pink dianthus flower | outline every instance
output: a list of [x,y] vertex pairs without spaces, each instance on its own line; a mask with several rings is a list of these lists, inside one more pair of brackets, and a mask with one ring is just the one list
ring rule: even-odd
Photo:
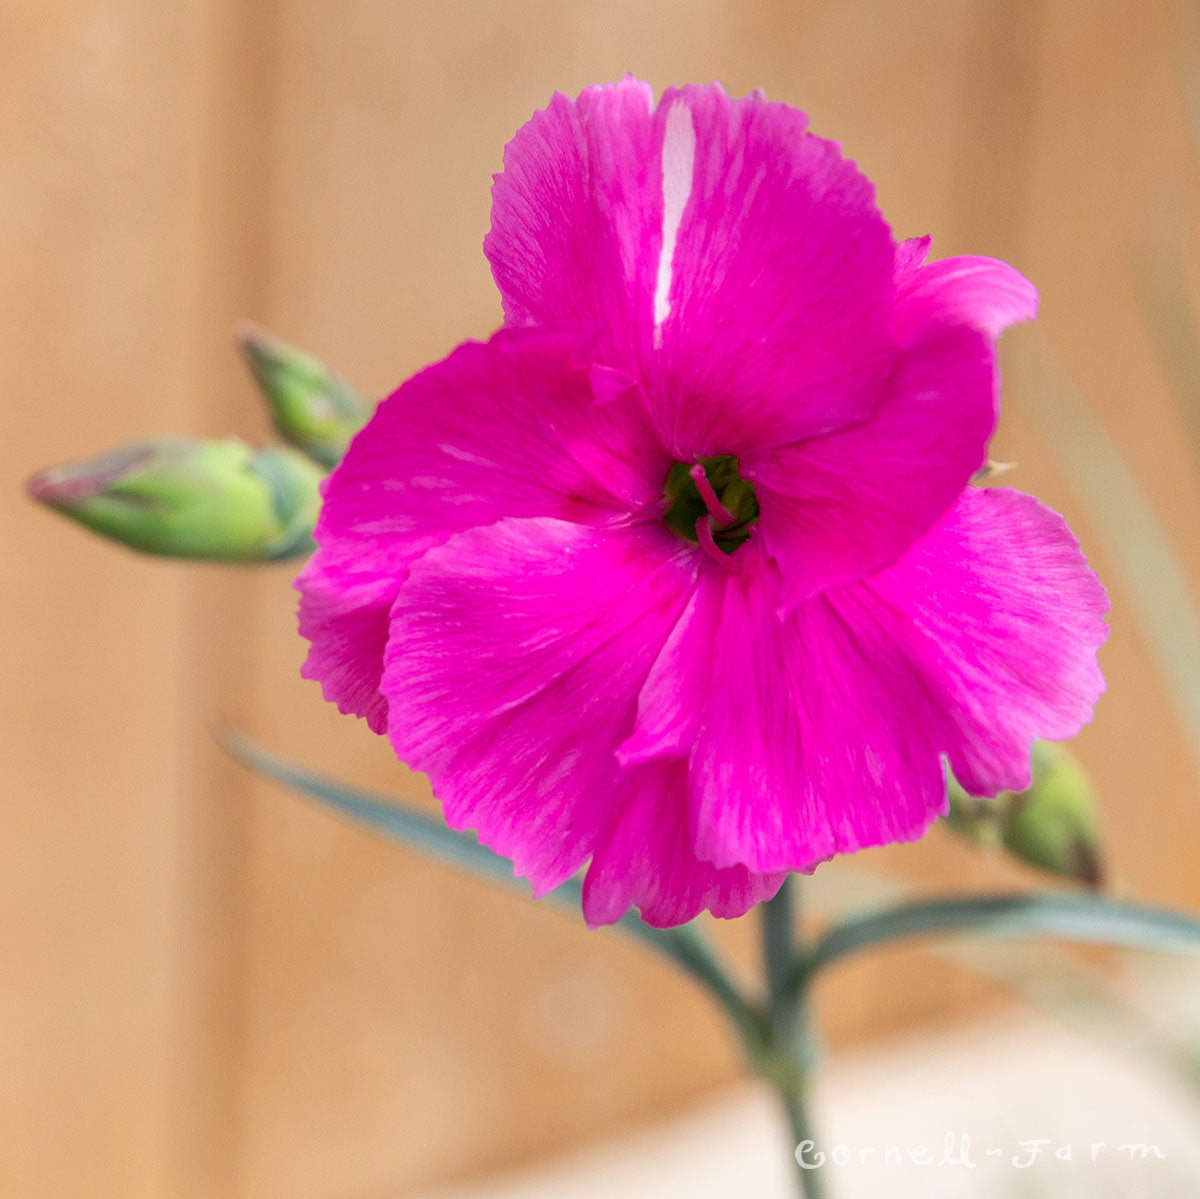
[[634,905],[651,925],[676,925],[704,910],[735,917],[774,893],[787,871],[808,870],[834,854],[919,837],[946,806],[945,762],[976,795],[1028,786],[1032,741],[1076,734],[1104,689],[1095,654],[1105,635],[1106,596],[1062,518],[1019,491],[971,488],[997,417],[996,335],[1036,312],[1035,289],[1008,265],[964,256],[926,264],[929,238],[895,243],[867,180],[835,144],[807,132],[804,113],[756,94],[734,101],[717,85],[668,90],[656,107],[648,85],[631,80],[555,98],[512,139],[493,189],[493,225],[484,245],[503,299],[506,327],[486,343],[466,343],[386,399],[328,481],[313,559],[299,578],[301,631],[313,643],[304,670],[334,702],[389,736],[400,759],[427,773],[452,827],[474,830],[542,894],[588,865],[582,904],[589,924],[612,922]]

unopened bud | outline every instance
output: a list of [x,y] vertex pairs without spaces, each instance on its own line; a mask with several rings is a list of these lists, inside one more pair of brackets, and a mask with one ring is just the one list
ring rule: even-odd
[[249,322],[242,322],[235,331],[235,336],[268,404],[275,429],[284,440],[324,466],[331,467],[341,460],[350,440],[370,416],[371,408],[346,381],[323,365],[318,359],[280,340]]
[[1054,874],[1073,879],[1095,889],[1103,880],[1101,837],[1093,788],[1087,775],[1069,751],[1058,745],[1039,743],[1034,747],[1032,786],[1023,792],[1003,792],[993,800],[968,795],[952,777],[948,778],[950,810],[945,823],[952,831],[984,847],[1004,846],[1011,854],[1027,863]]
[[319,487],[325,473],[299,452],[285,448],[256,449],[236,439],[213,441],[166,438],[126,447],[94,459],[47,469],[28,481],[31,496],[98,533],[148,554],[233,562],[275,561],[307,552],[312,548],[311,533],[320,504]]
[[1042,743],[1035,747],[1033,785],[1025,792],[1012,795],[1004,831],[1004,844],[1015,856],[1053,873],[1073,878],[1095,889],[1102,884],[1101,836],[1093,788],[1087,775],[1069,752],[1058,746]]

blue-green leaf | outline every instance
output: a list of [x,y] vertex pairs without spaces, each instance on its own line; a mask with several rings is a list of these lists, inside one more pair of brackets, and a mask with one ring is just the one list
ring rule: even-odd
[[[309,772],[267,752],[237,732],[222,729],[218,736],[225,748],[248,767],[282,785],[317,800],[338,811],[442,862],[511,886],[529,896],[529,885],[514,875],[512,864],[478,842],[473,836],[453,830],[441,820],[386,798],[358,790]],[[555,899],[578,910],[579,888],[574,879],[550,894]]]
[[1164,909],[1085,896],[1050,894],[1010,894],[961,897],[910,903],[848,921],[826,932],[811,948],[798,969],[795,985],[802,985],[813,973],[855,952],[915,938],[958,933],[1007,938],[1041,937],[1125,947],[1200,954],[1200,921],[1193,916]]
[[[230,753],[259,774],[311,798],[429,856],[483,878],[514,888],[529,897],[529,884],[514,875],[512,864],[479,843],[474,837],[451,829],[442,821],[384,797],[361,791],[312,773],[271,754],[234,730],[220,729],[217,736]],[[761,1034],[760,1021],[715,956],[701,930],[693,924],[667,929],[652,928],[630,911],[615,926],[670,959],[706,987],[729,1014],[747,1047],[755,1047]],[[545,897],[579,915],[583,889],[578,879],[569,879]]]

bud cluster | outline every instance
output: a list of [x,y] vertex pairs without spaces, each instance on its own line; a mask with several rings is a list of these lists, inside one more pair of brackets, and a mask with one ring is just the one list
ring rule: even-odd
[[275,561],[310,553],[324,477],[370,414],[370,408],[347,383],[311,356],[246,323],[238,329],[237,338],[271,413],[274,426],[287,445],[257,448],[235,438],[216,440],[164,437],[124,447],[97,457],[44,470],[28,481],[30,496],[95,532],[146,554],[237,563]]

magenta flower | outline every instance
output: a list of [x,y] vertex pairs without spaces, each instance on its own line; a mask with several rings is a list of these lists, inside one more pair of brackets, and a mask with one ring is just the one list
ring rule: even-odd
[[301,631],[313,644],[304,669],[334,702],[389,736],[400,759],[427,773],[452,827],[475,830],[542,894],[588,865],[583,912],[591,925],[615,921],[633,904],[652,925],[675,925],[704,910],[735,917],[774,893],[787,871],[807,870],[836,853],[919,837],[947,804],[943,762],[977,795],[1028,786],[1033,739],[1071,737],[1089,718],[1104,685],[1096,663],[1108,601],[1063,519],[1023,493],[970,488],[996,419],[995,336],[1036,311],[1035,289],[1003,262],[966,257],[925,264],[928,238],[895,244],[867,180],[836,144],[807,133],[804,113],[756,95],[734,101],[717,85],[668,91],[656,107],[649,86],[631,79],[553,100],[508,145],[486,246],[509,326],[484,344],[468,343],[401,386],[377,411],[328,482],[314,557],[299,579]]

